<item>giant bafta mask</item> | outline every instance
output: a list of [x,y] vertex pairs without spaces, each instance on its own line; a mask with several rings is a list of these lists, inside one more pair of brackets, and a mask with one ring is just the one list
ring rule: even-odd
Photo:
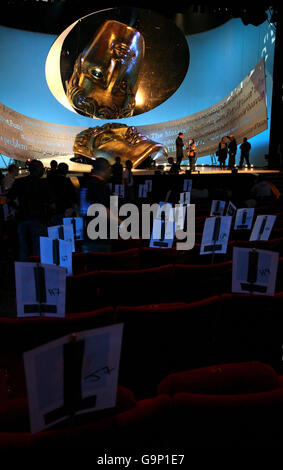
[[150,140],[145,136],[140,134],[134,126],[128,126],[124,124],[112,123],[107,123],[102,126],[98,126],[86,129],[81,132],[76,136],[73,147],[73,151],[76,159],[80,160],[80,156],[89,159],[102,157],[107,159],[111,165],[115,161],[115,157],[120,157],[122,163],[127,160],[131,160],[133,164],[133,168],[137,168],[143,161],[149,157],[160,160],[166,161],[168,157],[168,150],[163,144]]
[[94,119],[110,120],[127,118],[148,112],[166,101],[179,87],[188,72],[190,55],[187,39],[174,22],[155,12],[134,7],[117,7],[94,12],[77,20],[66,28],[55,40],[48,53],[45,66],[47,84],[54,97],[69,111]]
[[109,119],[123,118],[132,116],[135,106],[135,97],[139,82],[139,75],[144,55],[144,40],[142,36],[137,30],[118,21],[109,20],[104,23],[96,33],[90,45],[78,57],[75,63],[73,73],[67,85],[67,97],[74,108],[86,116]]

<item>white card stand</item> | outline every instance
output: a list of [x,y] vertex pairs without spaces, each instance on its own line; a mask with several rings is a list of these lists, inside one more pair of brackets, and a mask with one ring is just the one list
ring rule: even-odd
[[67,225],[71,224],[73,228],[73,231],[75,240],[83,240],[84,238],[83,218],[81,217],[74,217],[70,218],[63,218],[63,225]]
[[231,225],[232,217],[230,216],[222,216],[220,217],[214,217],[206,218],[203,233],[201,244],[200,254],[202,255],[207,254],[222,253],[222,254],[226,253],[229,237]]
[[227,216],[231,216],[232,217],[236,214],[237,210],[237,207],[230,201],[229,201],[226,211],[225,215]]
[[153,228],[151,236],[150,244],[149,246],[153,248],[171,248],[173,244],[175,236],[174,210],[171,203],[161,202],[158,209],[157,213],[153,222]]
[[41,263],[64,267],[66,270],[68,275],[72,275],[72,245],[70,241],[48,238],[50,237],[40,237],[40,257]]
[[181,204],[174,207],[174,212],[175,226],[175,230],[178,231],[183,230],[184,228],[186,213],[187,206],[185,205],[181,205]]
[[279,253],[268,251],[236,247],[233,250],[232,284],[232,292],[239,293],[248,293],[253,294],[273,296],[275,292],[276,277],[277,273],[279,257]]
[[234,227],[234,230],[249,230],[251,229],[254,213],[254,208],[242,208],[237,210],[236,215]]
[[276,215],[259,215],[261,216],[257,216],[252,232],[250,237],[250,241],[257,241],[264,240],[264,241],[268,240],[272,229],[276,219]]
[[210,216],[220,216],[224,215],[224,213],[226,202],[221,200],[213,200],[212,203],[211,207]]
[[147,190],[147,185],[145,184],[139,184],[138,194],[138,198],[142,199],[143,198],[147,198],[148,188]]
[[74,236],[73,225],[71,224],[63,224],[65,225],[61,225],[48,227],[48,237],[53,239],[56,238],[71,242],[72,246],[72,251],[75,252],[75,240]]
[[23,354],[28,398],[31,433],[35,433],[46,429],[69,418],[66,426],[70,426],[75,415],[92,412],[114,407],[116,402],[123,324],[118,324],[106,327],[80,332],[60,338]]
[[87,214],[87,210],[90,204],[90,203],[87,199],[87,189],[86,187],[82,187],[80,190],[80,215],[82,216],[86,216]]
[[144,184],[146,187],[147,192],[152,192],[152,180],[145,180],[145,183]]
[[17,299],[17,317],[26,317],[43,316],[60,318],[65,317],[66,277],[66,269],[61,267],[27,262],[15,262],[16,295]]
[[179,204],[190,204],[191,193],[189,192],[182,192],[181,191],[180,196]]
[[183,191],[186,192],[191,192],[192,188],[192,179],[184,179],[183,186]]
[[115,189],[114,191],[115,195],[116,195],[120,198],[125,198],[125,188],[123,184],[115,184]]

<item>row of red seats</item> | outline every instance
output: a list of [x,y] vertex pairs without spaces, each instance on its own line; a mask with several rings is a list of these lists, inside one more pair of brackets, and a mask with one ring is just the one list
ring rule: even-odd
[[164,376],[170,373],[220,362],[255,360],[266,362],[281,370],[282,366],[283,321],[282,310],[283,292],[271,297],[257,295],[225,294],[190,303],[182,302],[145,305],[108,307],[90,312],[66,315],[63,319],[46,318],[0,319],[0,368],[7,368],[13,378],[13,386],[17,396],[26,396],[22,357],[22,353],[58,338],[75,332],[87,330],[117,323],[123,323],[124,327],[121,353],[119,383],[133,390],[139,398],[145,398],[153,394],[157,383]]
[[270,365],[257,361],[236,363],[222,363],[195,370],[186,370],[166,376],[160,381],[155,394],[148,399],[138,400],[132,391],[123,387],[118,387],[116,408],[76,417],[72,424],[65,422],[56,427],[32,435],[29,431],[28,406],[26,399],[15,399],[0,405],[0,448],[23,448],[92,449],[92,456],[103,455],[112,455],[127,449],[130,455],[140,458],[144,455],[142,463],[153,463],[146,451],[156,455],[160,449],[168,456],[171,452],[180,459],[191,448],[268,448],[281,447],[283,407],[283,379]]
[[[86,253],[82,252],[73,253],[73,274],[80,274],[96,270],[134,270],[150,268],[170,264],[213,264],[231,260],[233,255],[233,248],[237,246],[242,247],[256,248],[266,250],[278,252],[280,256],[283,256],[283,237],[279,238],[275,238],[265,241],[257,241],[251,242],[245,239],[246,234],[244,234],[242,239],[233,240],[228,243],[226,254],[217,254],[200,255],[200,243],[196,243],[192,250],[177,250],[176,247],[162,249],[145,246],[141,246],[141,241],[137,241],[140,245],[135,247],[127,248],[130,246],[125,239],[124,250],[120,242],[119,251],[105,252],[90,252]],[[31,261],[39,261],[39,257],[31,257]]]
[[[89,267],[97,266],[96,270],[74,275],[67,277],[66,300],[66,313],[72,313],[92,310],[100,306],[132,305],[158,303],[162,302],[189,301],[200,299],[214,295],[231,292],[232,286],[232,260],[207,264],[188,264],[178,263],[179,255],[182,260],[182,253],[175,249],[163,250],[144,248],[141,256],[147,257],[148,263],[154,266],[149,268],[129,269],[130,264],[139,266],[139,257],[140,251],[136,249],[129,250],[123,253],[91,253],[74,255],[74,259],[79,260],[82,264],[76,264],[82,269],[87,260]],[[283,266],[283,257],[280,257],[277,275],[276,292],[282,290]],[[164,262],[170,261],[175,258],[175,264],[160,265]],[[215,261],[219,261],[223,255],[215,255]],[[246,246],[244,242],[236,246]],[[262,241],[253,246],[261,246]],[[113,263],[115,268],[111,269]]]
[[[132,270],[99,270],[67,277],[66,312],[71,313],[94,310],[97,306],[138,305],[182,301],[189,302],[232,291],[232,261],[226,261],[218,264],[196,265],[172,264],[144,269]],[[283,257],[280,257],[277,275],[276,292],[282,291],[283,267]]]

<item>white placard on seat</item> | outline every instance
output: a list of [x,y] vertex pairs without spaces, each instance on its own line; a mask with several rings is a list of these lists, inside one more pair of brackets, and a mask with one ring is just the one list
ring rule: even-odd
[[48,237],[54,239],[56,238],[71,242],[72,244],[72,251],[75,252],[75,240],[73,226],[72,224],[62,224],[64,225],[52,226],[48,227]]
[[186,192],[191,192],[192,188],[192,179],[184,179],[183,186],[183,191]]
[[180,193],[180,197],[179,204],[190,204],[191,193],[187,191],[188,192],[182,192]]
[[250,241],[263,240],[268,240],[272,230],[274,224],[276,219],[276,215],[258,215],[254,224],[250,238]]
[[221,216],[219,217],[212,217],[206,218],[203,233],[201,244],[200,254],[226,253],[229,237],[231,225],[232,217],[230,216]]
[[72,217],[70,218],[63,218],[63,223],[64,225],[68,225],[71,224],[73,228],[74,236],[75,240],[83,240],[84,238],[83,218],[81,217]]
[[171,203],[164,202],[160,202],[155,218],[153,222],[153,226],[150,243],[149,247],[158,248],[171,248],[174,242],[175,234],[174,210]]
[[67,241],[58,239],[54,239],[47,237],[40,237],[40,257],[41,263],[54,265],[59,266],[66,268],[68,275],[72,275],[72,245],[71,241]]
[[230,201],[229,201],[226,211],[225,215],[230,216],[234,216],[237,210],[237,207]]
[[17,317],[39,316],[60,317],[65,317],[66,278],[66,269],[61,267],[36,263],[22,262],[15,262],[16,295],[17,299]]
[[220,216],[224,215],[224,213],[226,202],[221,200],[213,200],[212,203],[211,207],[210,216]]
[[101,328],[79,332],[71,335],[65,336],[23,354],[28,397],[31,432],[36,433],[75,415],[101,410],[114,407],[116,402],[123,324],[118,324]]
[[233,247],[232,288],[232,292],[239,293],[247,293],[273,296],[275,292],[275,287],[279,256],[280,253],[250,248]]
[[242,209],[237,209],[234,227],[234,230],[249,230],[251,229],[254,213],[254,208],[240,208]]

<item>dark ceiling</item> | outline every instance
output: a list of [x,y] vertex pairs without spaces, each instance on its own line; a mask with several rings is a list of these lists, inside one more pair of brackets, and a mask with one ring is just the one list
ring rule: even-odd
[[220,25],[232,18],[241,18],[244,24],[252,24],[256,26],[273,16],[276,22],[277,11],[281,2],[277,1],[263,1],[255,7],[255,3],[248,0],[244,2],[240,0],[236,1],[217,1],[208,3],[204,1],[180,1],[160,4],[156,2],[144,0],[125,1],[122,5],[110,0],[101,1],[77,0],[2,0],[1,5],[1,11],[0,24],[4,26],[31,31],[58,35],[68,26],[78,19],[95,11],[114,7],[118,8],[127,7],[151,9],[175,21],[185,34],[193,34],[211,29]]

